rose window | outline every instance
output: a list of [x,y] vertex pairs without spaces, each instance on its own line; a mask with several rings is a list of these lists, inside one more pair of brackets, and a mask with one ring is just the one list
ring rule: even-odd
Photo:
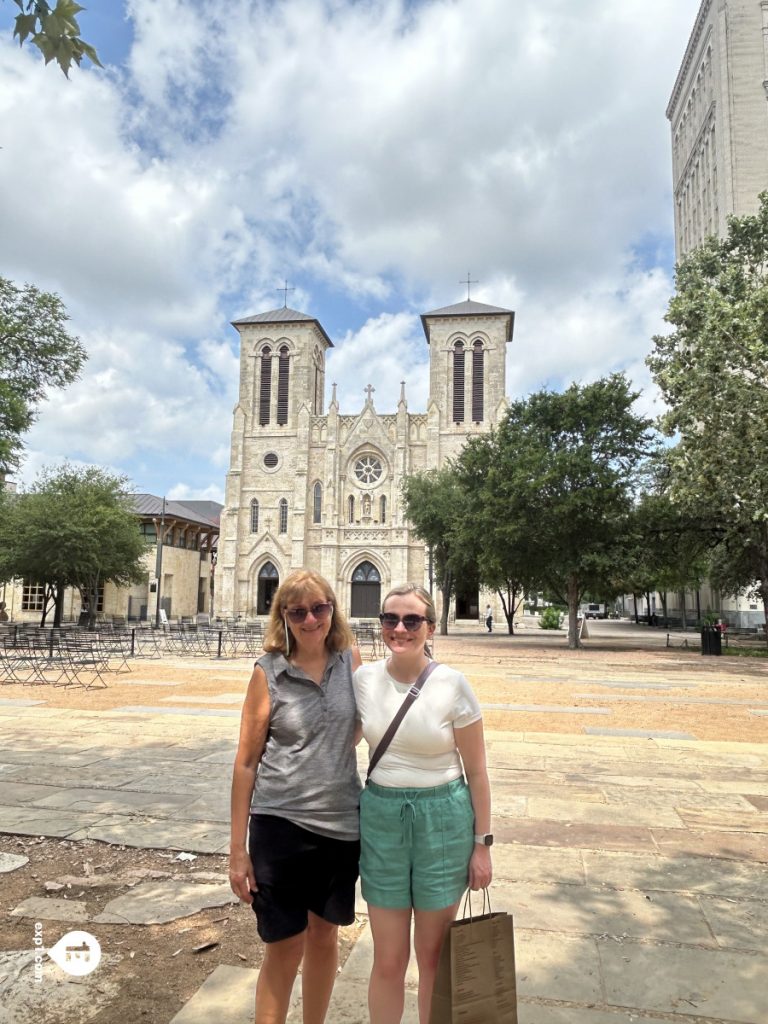
[[364,456],[357,460],[354,470],[357,478],[360,483],[367,485],[375,484],[381,478],[383,470],[380,460],[372,456]]

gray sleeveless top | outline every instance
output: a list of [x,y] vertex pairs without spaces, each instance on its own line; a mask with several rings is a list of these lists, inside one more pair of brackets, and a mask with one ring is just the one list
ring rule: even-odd
[[251,812],[283,817],[312,832],[340,839],[353,840],[359,837],[359,798],[361,783],[357,772],[354,739],[356,708],[352,684],[351,651],[330,652],[322,683],[318,685],[279,653],[267,653],[256,662],[266,674],[271,704],[270,723],[264,751],[258,770],[251,805]]

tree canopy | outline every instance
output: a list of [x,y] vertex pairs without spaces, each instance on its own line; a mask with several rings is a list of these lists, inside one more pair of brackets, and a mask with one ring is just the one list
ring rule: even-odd
[[65,326],[69,318],[61,299],[56,294],[44,292],[31,285],[20,287],[0,276],[0,474],[7,472],[18,465],[23,444],[21,438],[35,420],[36,408],[44,399],[48,388],[62,388],[76,380],[87,355],[78,338],[68,333]]
[[457,470],[472,495],[474,527],[482,548],[479,560],[482,578],[489,581],[501,575],[527,586],[532,580],[560,595],[569,609],[569,646],[578,647],[577,617],[579,601],[587,591],[599,591],[617,574],[622,558],[622,538],[639,466],[654,446],[650,422],[631,409],[637,397],[622,374],[614,374],[587,385],[573,384],[562,393],[543,390],[511,405],[495,434],[470,441],[457,460]]
[[14,38],[18,37],[20,46],[28,39],[42,52],[46,65],[55,60],[67,78],[72,63],[81,64],[83,57],[87,57],[95,65],[102,67],[96,49],[81,38],[77,15],[86,9],[72,0],[57,0],[54,8],[45,0],[12,0],[22,13],[16,16],[14,26]]
[[662,421],[667,434],[680,438],[670,453],[672,498],[728,553],[727,559],[716,555],[713,567],[720,583],[731,591],[752,590],[759,592],[768,617],[768,192],[761,194],[758,214],[730,219],[726,239],[711,238],[681,259],[676,272],[676,289],[665,318],[675,329],[668,335],[654,337],[654,350],[647,362],[669,408]]
[[23,578],[45,585],[59,596],[57,619],[60,615],[60,603],[65,587],[74,585],[88,603],[91,619],[95,618],[99,589],[108,582],[121,586],[146,579],[147,571],[141,559],[148,548],[138,529],[138,522],[126,489],[126,479],[96,467],[76,468],[66,464],[58,469],[44,471],[27,493],[5,496],[0,532],[0,579]]
[[403,507],[406,516],[412,524],[417,535],[429,547],[434,563],[435,577],[442,596],[442,612],[439,630],[442,635],[447,633],[448,610],[451,596],[454,591],[457,574],[462,568],[462,554],[455,540],[454,528],[461,509],[462,496],[455,475],[449,465],[440,469],[412,475],[405,478],[402,491]]

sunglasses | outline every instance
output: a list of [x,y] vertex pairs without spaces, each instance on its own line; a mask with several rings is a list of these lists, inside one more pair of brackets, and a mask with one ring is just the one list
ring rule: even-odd
[[420,628],[422,623],[430,621],[426,616],[415,614],[408,614],[402,617],[392,613],[380,613],[379,619],[383,627],[390,630],[394,630],[401,622],[408,632],[417,632]]
[[310,611],[314,618],[319,621],[324,621],[330,616],[333,610],[333,604],[329,602],[323,602],[312,605],[309,609],[302,607],[291,609],[286,608],[284,613],[292,623],[299,624],[305,621]]

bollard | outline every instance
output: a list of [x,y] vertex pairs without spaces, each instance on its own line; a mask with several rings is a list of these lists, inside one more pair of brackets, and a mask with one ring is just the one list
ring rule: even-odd
[[220,629],[218,632],[218,642],[217,657],[220,658],[222,657],[222,649],[223,631]]

